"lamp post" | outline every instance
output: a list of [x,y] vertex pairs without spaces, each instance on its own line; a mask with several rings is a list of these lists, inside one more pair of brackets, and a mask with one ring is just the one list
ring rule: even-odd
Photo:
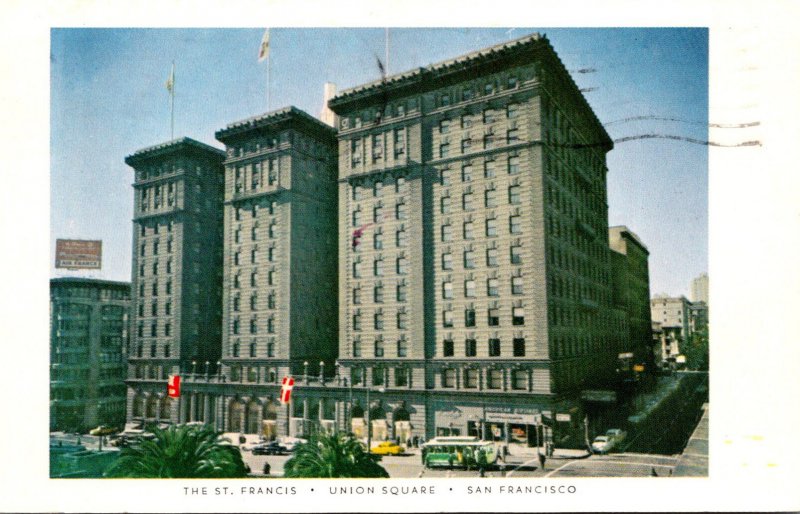
[[[367,449],[368,455],[371,451],[371,434],[372,430],[371,425],[371,410],[370,397],[371,387],[367,386],[366,393],[366,405],[367,435]],[[376,391],[380,393],[384,393],[386,389],[383,387],[379,387]]]
[[304,378],[307,385],[309,381],[308,370],[309,363],[308,361],[304,361],[303,365],[304,367]]
[[324,361],[320,361],[319,366],[320,364],[320,379],[321,385],[325,385],[324,368],[325,364]]
[[216,365],[217,367],[218,382],[221,381],[221,373],[222,369],[221,364],[222,364],[221,361],[217,361]]
[[210,379],[209,370],[210,363],[207,359],[207,361],[205,361],[205,372],[207,382]]
[[192,363],[192,377],[194,380],[196,372],[196,367],[197,363],[196,360],[193,360]]

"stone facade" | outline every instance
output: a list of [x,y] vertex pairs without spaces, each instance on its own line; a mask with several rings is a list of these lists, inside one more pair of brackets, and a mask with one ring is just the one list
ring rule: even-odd
[[55,278],[50,280],[50,369],[51,375],[50,430],[87,430],[102,424],[120,426],[125,420],[126,391],[125,379],[131,287],[129,283],[81,278]]
[[152,419],[179,421],[178,404],[166,396],[166,381],[170,375],[186,372],[214,371],[220,356],[222,273],[222,196],[224,152],[188,138],[183,138],[140,150],[126,158],[125,162],[135,170],[134,196],[132,282],[131,348],[128,357],[128,420]]
[[658,296],[650,300],[652,321],[661,323],[661,364],[674,363],[681,350],[683,343],[688,341],[691,335],[690,318],[690,309],[691,303],[684,296],[676,297]]

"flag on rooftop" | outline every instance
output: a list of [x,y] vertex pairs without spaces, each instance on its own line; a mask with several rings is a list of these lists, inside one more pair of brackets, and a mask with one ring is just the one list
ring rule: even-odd
[[259,51],[258,57],[258,61],[261,62],[268,58],[269,52],[269,42],[270,38],[269,33],[269,29],[266,29],[262,39]]
[[175,67],[173,62],[170,74],[167,81],[166,82],[166,87],[169,93],[173,93],[174,91],[175,73]]

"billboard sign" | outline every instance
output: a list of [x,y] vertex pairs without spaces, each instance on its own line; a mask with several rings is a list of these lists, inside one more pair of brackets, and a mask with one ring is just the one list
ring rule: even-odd
[[98,240],[79,240],[57,239],[56,244],[56,250],[55,267],[69,269],[101,269],[102,257],[102,241]]

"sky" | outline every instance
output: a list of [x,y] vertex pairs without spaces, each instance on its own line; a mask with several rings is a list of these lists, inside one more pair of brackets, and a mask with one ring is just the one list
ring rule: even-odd
[[[339,90],[380,79],[375,57],[385,58],[385,29],[310,29],[274,27],[270,31],[269,95],[267,63],[256,60],[264,29],[51,29],[51,214],[51,255],[57,238],[103,240],[103,270],[91,272],[56,271],[52,257],[50,276],[83,276],[130,281],[133,204],[133,173],[123,160],[138,149],[170,140],[170,98],[165,84],[175,61],[175,137],[188,137],[222,148],[213,133],[232,122],[291,104],[315,116],[321,111],[324,82],[334,82]],[[654,133],[705,142],[708,137],[708,32],[705,28],[601,29],[503,28],[389,29],[389,73],[398,73],[537,32],[545,34],[613,139]],[[708,146],[695,142],[673,139],[635,139],[618,143],[608,155],[609,226],[626,225],[648,246],[651,294],[690,295],[690,280],[708,270]]]

